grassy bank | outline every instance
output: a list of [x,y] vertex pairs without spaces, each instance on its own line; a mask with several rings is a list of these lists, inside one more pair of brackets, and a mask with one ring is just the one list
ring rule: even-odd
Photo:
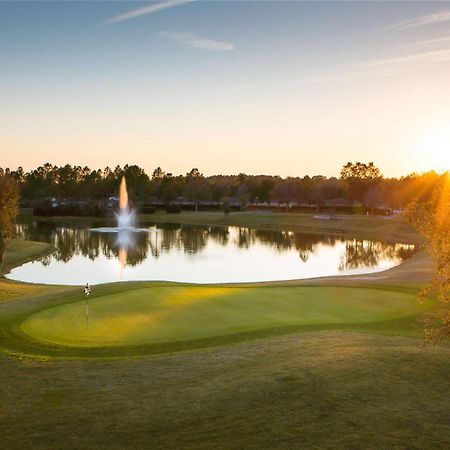
[[32,260],[49,253],[52,251],[51,245],[47,243],[13,239],[5,239],[5,249],[2,263],[0,267],[0,276],[3,275],[16,266]]
[[[53,250],[50,244],[39,242],[10,239],[5,239],[5,251],[3,257],[3,262],[0,268],[0,276],[5,274],[9,272],[12,268],[33,260],[39,257],[44,256],[52,252]],[[10,281],[2,277],[0,277],[0,302],[8,302],[17,299],[27,298],[55,291],[63,291],[65,288],[16,282]]]

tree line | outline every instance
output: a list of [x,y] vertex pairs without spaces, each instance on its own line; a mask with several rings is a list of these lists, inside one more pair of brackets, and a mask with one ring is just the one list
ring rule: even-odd
[[380,170],[373,163],[349,162],[343,166],[339,178],[322,176],[286,177],[263,175],[249,175],[245,174],[204,176],[196,167],[184,175],[175,175],[158,167],[150,174],[137,165],[117,166],[113,168],[95,169],[67,164],[62,167],[47,163],[27,172],[20,166],[16,169],[0,168],[0,178],[12,179],[20,192],[20,206],[35,206],[44,199],[53,198],[61,200],[86,201],[98,201],[117,195],[118,185],[122,175],[126,177],[130,199],[137,204],[153,203],[167,205],[179,202],[189,202],[193,204],[210,202],[245,206],[251,204],[282,205],[313,205],[319,207],[326,205],[359,204],[369,211],[376,208],[399,209],[404,208],[413,201],[425,202],[431,200],[433,190],[442,182],[443,175],[432,172],[421,174],[412,174],[398,178],[384,178]]

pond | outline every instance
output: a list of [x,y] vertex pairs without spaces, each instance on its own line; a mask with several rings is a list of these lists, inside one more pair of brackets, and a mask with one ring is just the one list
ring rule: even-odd
[[10,279],[35,283],[79,285],[138,280],[157,280],[202,283],[256,282],[371,273],[385,270],[399,264],[415,252],[415,245],[344,238],[333,236],[304,234],[287,231],[266,231],[235,227],[215,227],[141,223],[139,230],[114,232],[107,228],[95,229],[96,224],[76,225],[72,223],[31,221],[17,225],[16,237],[51,242],[56,249],[54,253],[13,269],[6,277]]

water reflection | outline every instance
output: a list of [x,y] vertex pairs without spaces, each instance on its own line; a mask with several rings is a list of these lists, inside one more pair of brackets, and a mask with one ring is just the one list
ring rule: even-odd
[[[17,225],[16,237],[51,242],[56,249],[53,254],[13,270],[9,277],[26,281],[80,284],[86,281],[80,277],[85,276],[92,283],[121,280],[158,279],[199,282],[257,281],[371,272],[388,268],[411,256],[415,250],[415,246],[327,236],[295,233],[287,231],[267,231],[236,227],[213,227],[178,225],[159,225],[147,224],[147,232],[122,231],[114,233],[100,233],[91,231],[92,224],[83,227],[64,224],[31,221]],[[73,272],[68,271],[69,265]]]
[[[351,270],[363,267],[373,267],[378,265],[380,259],[400,259],[402,260],[412,255],[413,249],[404,248],[402,245],[387,245],[380,242],[367,241],[363,240],[352,240],[354,241],[346,242],[345,253],[342,258],[341,263],[339,267],[341,271],[346,270]],[[407,252],[403,253],[404,249]]]

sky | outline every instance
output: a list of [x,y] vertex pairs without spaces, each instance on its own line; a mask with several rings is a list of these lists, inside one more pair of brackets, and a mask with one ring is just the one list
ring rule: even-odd
[[137,164],[150,172],[159,165],[166,171],[182,175],[197,166],[205,175],[246,173],[291,176],[317,175],[337,176],[346,161],[373,161],[386,176],[400,176],[416,171],[450,169],[450,2],[432,2],[214,1],[163,0],[151,2],[118,1],[0,2],[0,166],[14,168],[20,165],[28,170],[48,161],[57,165],[69,163],[98,167]]

